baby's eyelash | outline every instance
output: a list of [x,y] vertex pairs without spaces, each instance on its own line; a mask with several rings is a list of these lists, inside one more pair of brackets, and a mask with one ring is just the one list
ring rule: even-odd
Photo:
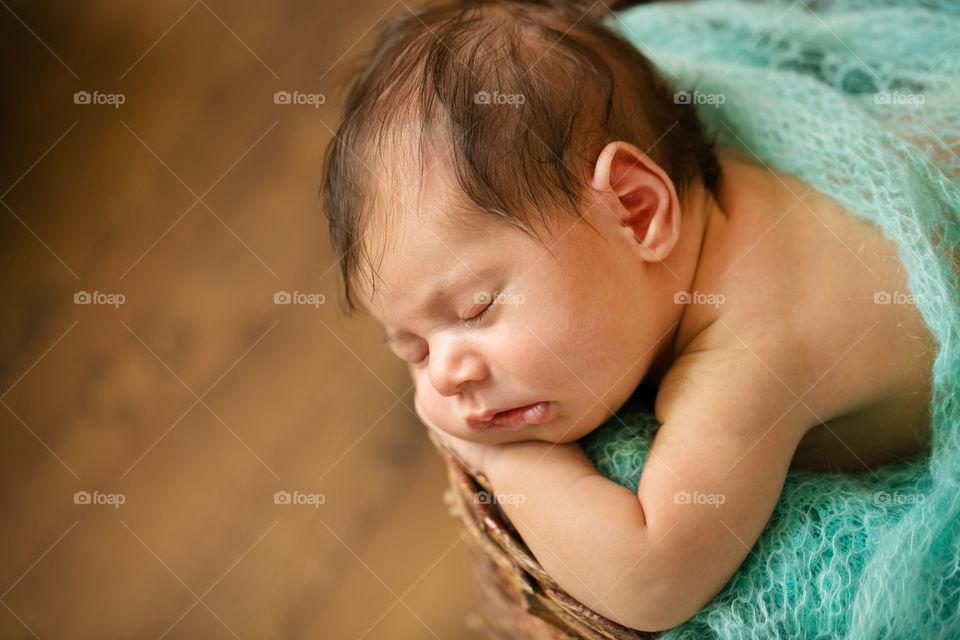
[[473,326],[477,324],[491,307],[493,303],[489,303],[478,313],[472,317],[464,320],[465,324],[469,326]]
[[[481,321],[489,309],[493,306],[493,302],[492,302],[483,307],[483,309],[472,317],[462,320],[468,326],[473,327]],[[422,365],[427,359],[429,355],[429,351],[428,350],[420,360],[412,361],[411,364],[418,365]]]

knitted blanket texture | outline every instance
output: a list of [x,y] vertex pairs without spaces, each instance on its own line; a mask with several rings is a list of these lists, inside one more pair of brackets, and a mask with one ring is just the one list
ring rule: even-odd
[[[881,230],[895,244],[908,274],[909,292],[938,343],[932,375],[932,449],[929,455],[862,473],[790,472],[775,511],[744,563],[717,597],[686,623],[660,634],[664,640],[688,638],[960,639],[960,285],[956,258],[960,244],[960,4],[855,0],[835,2],[809,0],[756,2],[706,0],[695,2],[644,5],[624,10],[606,20],[650,58],[682,99],[689,99],[720,144],[741,150],[771,168],[791,173]],[[636,492],[643,464],[658,427],[648,396],[640,390],[606,422],[580,442],[586,453],[604,476]]]

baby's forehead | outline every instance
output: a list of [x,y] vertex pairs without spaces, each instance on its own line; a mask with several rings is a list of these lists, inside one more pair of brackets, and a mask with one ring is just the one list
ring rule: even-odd
[[[457,185],[431,178],[422,188],[412,184],[390,192],[382,193],[368,215],[363,234],[364,250],[383,264],[398,261],[408,262],[420,258],[426,251],[448,249],[454,251],[463,246],[483,241],[493,241],[510,227],[496,214],[480,209]],[[417,183],[414,176],[409,182]]]

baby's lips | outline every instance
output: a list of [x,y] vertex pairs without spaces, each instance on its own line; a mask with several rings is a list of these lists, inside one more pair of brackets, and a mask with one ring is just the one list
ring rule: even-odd
[[488,420],[483,420],[468,418],[467,423],[471,428],[480,430],[490,428],[499,428],[516,429],[528,425],[540,424],[553,418],[557,412],[554,403],[547,401],[542,401],[536,403],[498,413]]

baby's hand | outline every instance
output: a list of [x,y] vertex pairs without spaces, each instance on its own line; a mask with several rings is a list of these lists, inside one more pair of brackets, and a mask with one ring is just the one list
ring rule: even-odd
[[495,450],[504,445],[493,445],[468,441],[454,436],[439,428],[429,420],[421,409],[418,401],[415,396],[415,409],[420,420],[452,450],[469,468],[475,474],[487,475],[487,465]]

